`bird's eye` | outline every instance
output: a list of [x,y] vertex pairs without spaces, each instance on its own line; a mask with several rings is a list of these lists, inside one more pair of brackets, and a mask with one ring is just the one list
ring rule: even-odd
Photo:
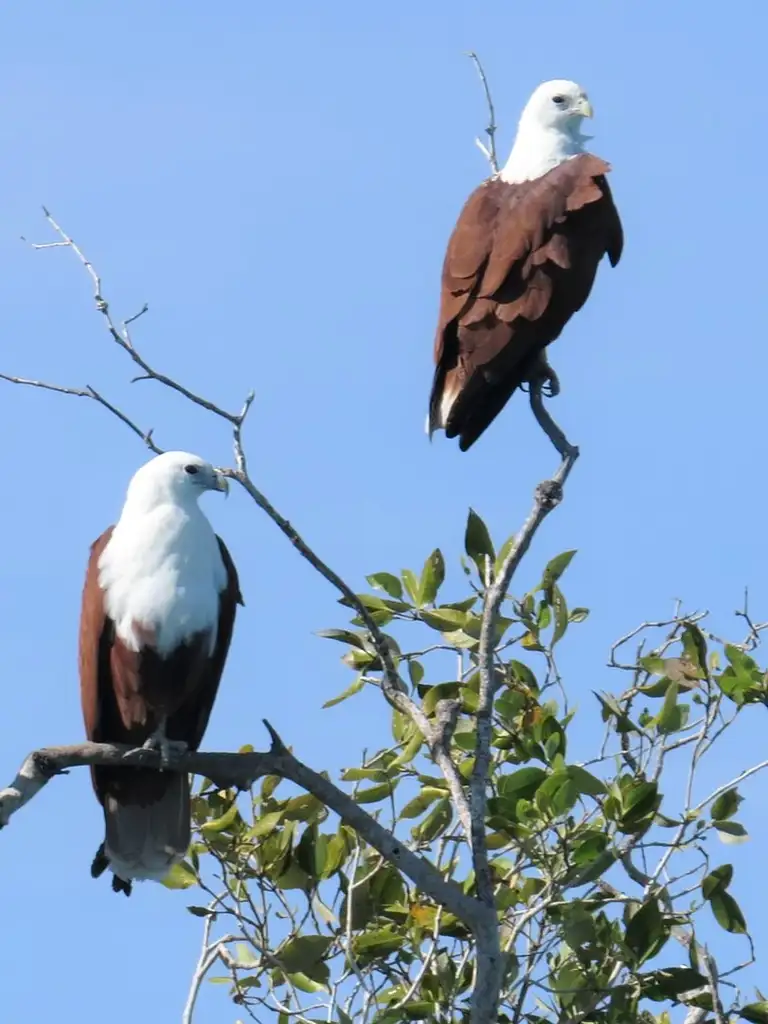
[[557,105],[562,105],[565,101],[565,97],[562,95],[557,95],[552,98],[553,102]]
[[184,467],[186,473],[190,475],[194,475],[198,473],[199,467],[191,464]]

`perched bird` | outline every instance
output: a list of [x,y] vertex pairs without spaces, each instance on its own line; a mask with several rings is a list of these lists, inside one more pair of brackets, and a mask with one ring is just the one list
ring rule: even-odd
[[[242,604],[237,572],[224,542],[217,536],[197,502],[206,490],[228,491],[228,480],[198,456],[183,452],[165,452],[142,466],[131,479],[121,515],[92,545],[83,594],[79,643],[79,662],[82,706],[88,740],[155,747],[167,765],[178,751],[198,749],[207,726],[232,637],[237,604]],[[97,878],[108,866],[113,872],[112,889],[130,896],[132,880],[161,880],[186,853],[190,840],[191,818],[189,776],[185,773],[149,769],[92,767],[92,782],[105,816],[105,837],[90,871]]]
[[545,347],[557,338],[572,315],[581,308],[589,296],[600,260],[606,252],[613,267],[620,261],[624,234],[606,177],[610,164],[584,150],[589,137],[581,133],[582,120],[593,115],[586,92],[574,82],[554,79],[537,87],[522,113],[510,157],[501,171],[478,187],[465,203],[449,242],[443,268],[440,307],[434,354],[436,367],[431,391],[428,432],[443,428],[448,438],[459,437],[459,448],[465,452],[488,427],[519,385],[539,378],[550,382],[550,394],[559,392],[559,384],[544,355]]

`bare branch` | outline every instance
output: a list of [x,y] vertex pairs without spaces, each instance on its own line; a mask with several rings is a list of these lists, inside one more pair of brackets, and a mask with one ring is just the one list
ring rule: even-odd
[[[432,863],[411,851],[334,784],[296,759],[270,727],[275,740],[269,752],[237,753],[215,753],[189,752],[179,757],[172,770],[194,773],[209,778],[220,788],[248,789],[257,778],[270,774],[289,780],[313,795],[335,813],[383,857],[406,875],[418,889],[466,923],[473,930],[488,926],[489,912],[476,900],[466,895],[456,883],[446,880]],[[32,753],[27,757],[11,785],[0,792],[0,828],[7,825],[12,815],[32,799],[54,776],[74,767],[95,765],[130,768],[143,767],[160,768],[160,755],[158,751],[113,744],[83,743],[69,746],[43,748]],[[495,925],[495,914],[490,914],[491,923]]]
[[72,240],[55,220],[47,209],[43,207],[44,214],[52,228],[60,237],[61,241],[54,243],[32,243],[32,248],[39,249],[58,247],[70,247],[89,275],[93,284],[96,308],[103,316],[112,339],[144,372],[133,381],[146,379],[153,380],[182,395],[188,400],[236,426],[242,423],[247,408],[239,414],[230,412],[188,389],[175,380],[155,370],[135,349],[129,331],[129,326],[148,311],[148,305],[144,304],[140,310],[122,322],[119,328],[115,323],[111,315],[108,301],[102,295],[100,276],[78,245]]
[[162,454],[163,450],[156,445],[153,439],[153,430],[144,431],[124,413],[106,399],[92,387],[88,385],[83,389],[77,389],[9,375],[0,373],[0,380],[4,380],[10,383],[27,386],[64,394],[92,399],[103,406],[120,420],[134,432],[150,450],[157,454]]
[[210,933],[215,917],[214,911],[221,901],[221,897],[216,897],[209,904],[207,909],[213,912],[206,916],[204,925],[201,952],[193,976],[187,1000],[182,1016],[182,1024],[192,1024],[195,1006],[203,980],[218,956],[220,946],[231,939],[231,935],[210,943]]
[[497,130],[494,107],[490,90],[484,70],[478,56],[474,51],[470,51],[467,55],[473,62],[480,78],[484,91],[489,113],[489,122],[485,130],[489,140],[487,148],[479,138],[475,139],[476,144],[488,161],[495,175],[499,172],[495,141],[495,135]]

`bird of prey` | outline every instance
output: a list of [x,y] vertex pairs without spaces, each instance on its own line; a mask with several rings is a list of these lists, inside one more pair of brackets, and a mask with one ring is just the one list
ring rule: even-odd
[[[165,452],[142,466],[130,481],[121,515],[92,545],[83,594],[79,642],[79,660],[82,708],[89,741],[155,747],[166,765],[179,751],[199,748],[213,706],[231,640],[237,605],[242,603],[237,573],[229,553],[197,503],[206,490],[228,491],[228,479],[199,457],[185,452]],[[105,835],[90,872],[97,878],[108,866],[113,874],[112,889],[130,896],[133,880],[162,880],[187,851],[191,824],[189,777],[186,773],[140,768],[92,767],[92,782],[105,817]]]
[[560,391],[557,378],[543,354],[590,295],[599,262],[606,253],[615,267],[623,249],[623,230],[606,177],[611,165],[584,149],[589,137],[581,133],[583,119],[594,113],[585,91],[573,81],[555,80],[543,83],[533,93],[523,111],[510,157],[500,172],[480,185],[468,198],[449,241],[443,267],[439,316],[434,349],[435,370],[430,400],[428,433],[444,428],[447,438],[459,437],[459,448],[465,452],[484,432],[519,386],[534,380],[549,381],[551,395]]

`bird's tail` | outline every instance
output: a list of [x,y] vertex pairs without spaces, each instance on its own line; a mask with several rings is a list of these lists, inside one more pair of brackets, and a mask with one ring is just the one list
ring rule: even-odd
[[[144,804],[120,802],[112,795],[106,795],[103,803],[106,829],[105,842],[93,863],[92,874],[96,876],[109,866],[116,877],[112,886],[118,891],[122,890],[129,894],[131,880],[163,880],[175,864],[185,857],[190,841],[191,822],[189,774],[181,772],[167,774],[167,784],[162,795],[153,802]],[[128,884],[123,886],[115,886],[118,879]]]

